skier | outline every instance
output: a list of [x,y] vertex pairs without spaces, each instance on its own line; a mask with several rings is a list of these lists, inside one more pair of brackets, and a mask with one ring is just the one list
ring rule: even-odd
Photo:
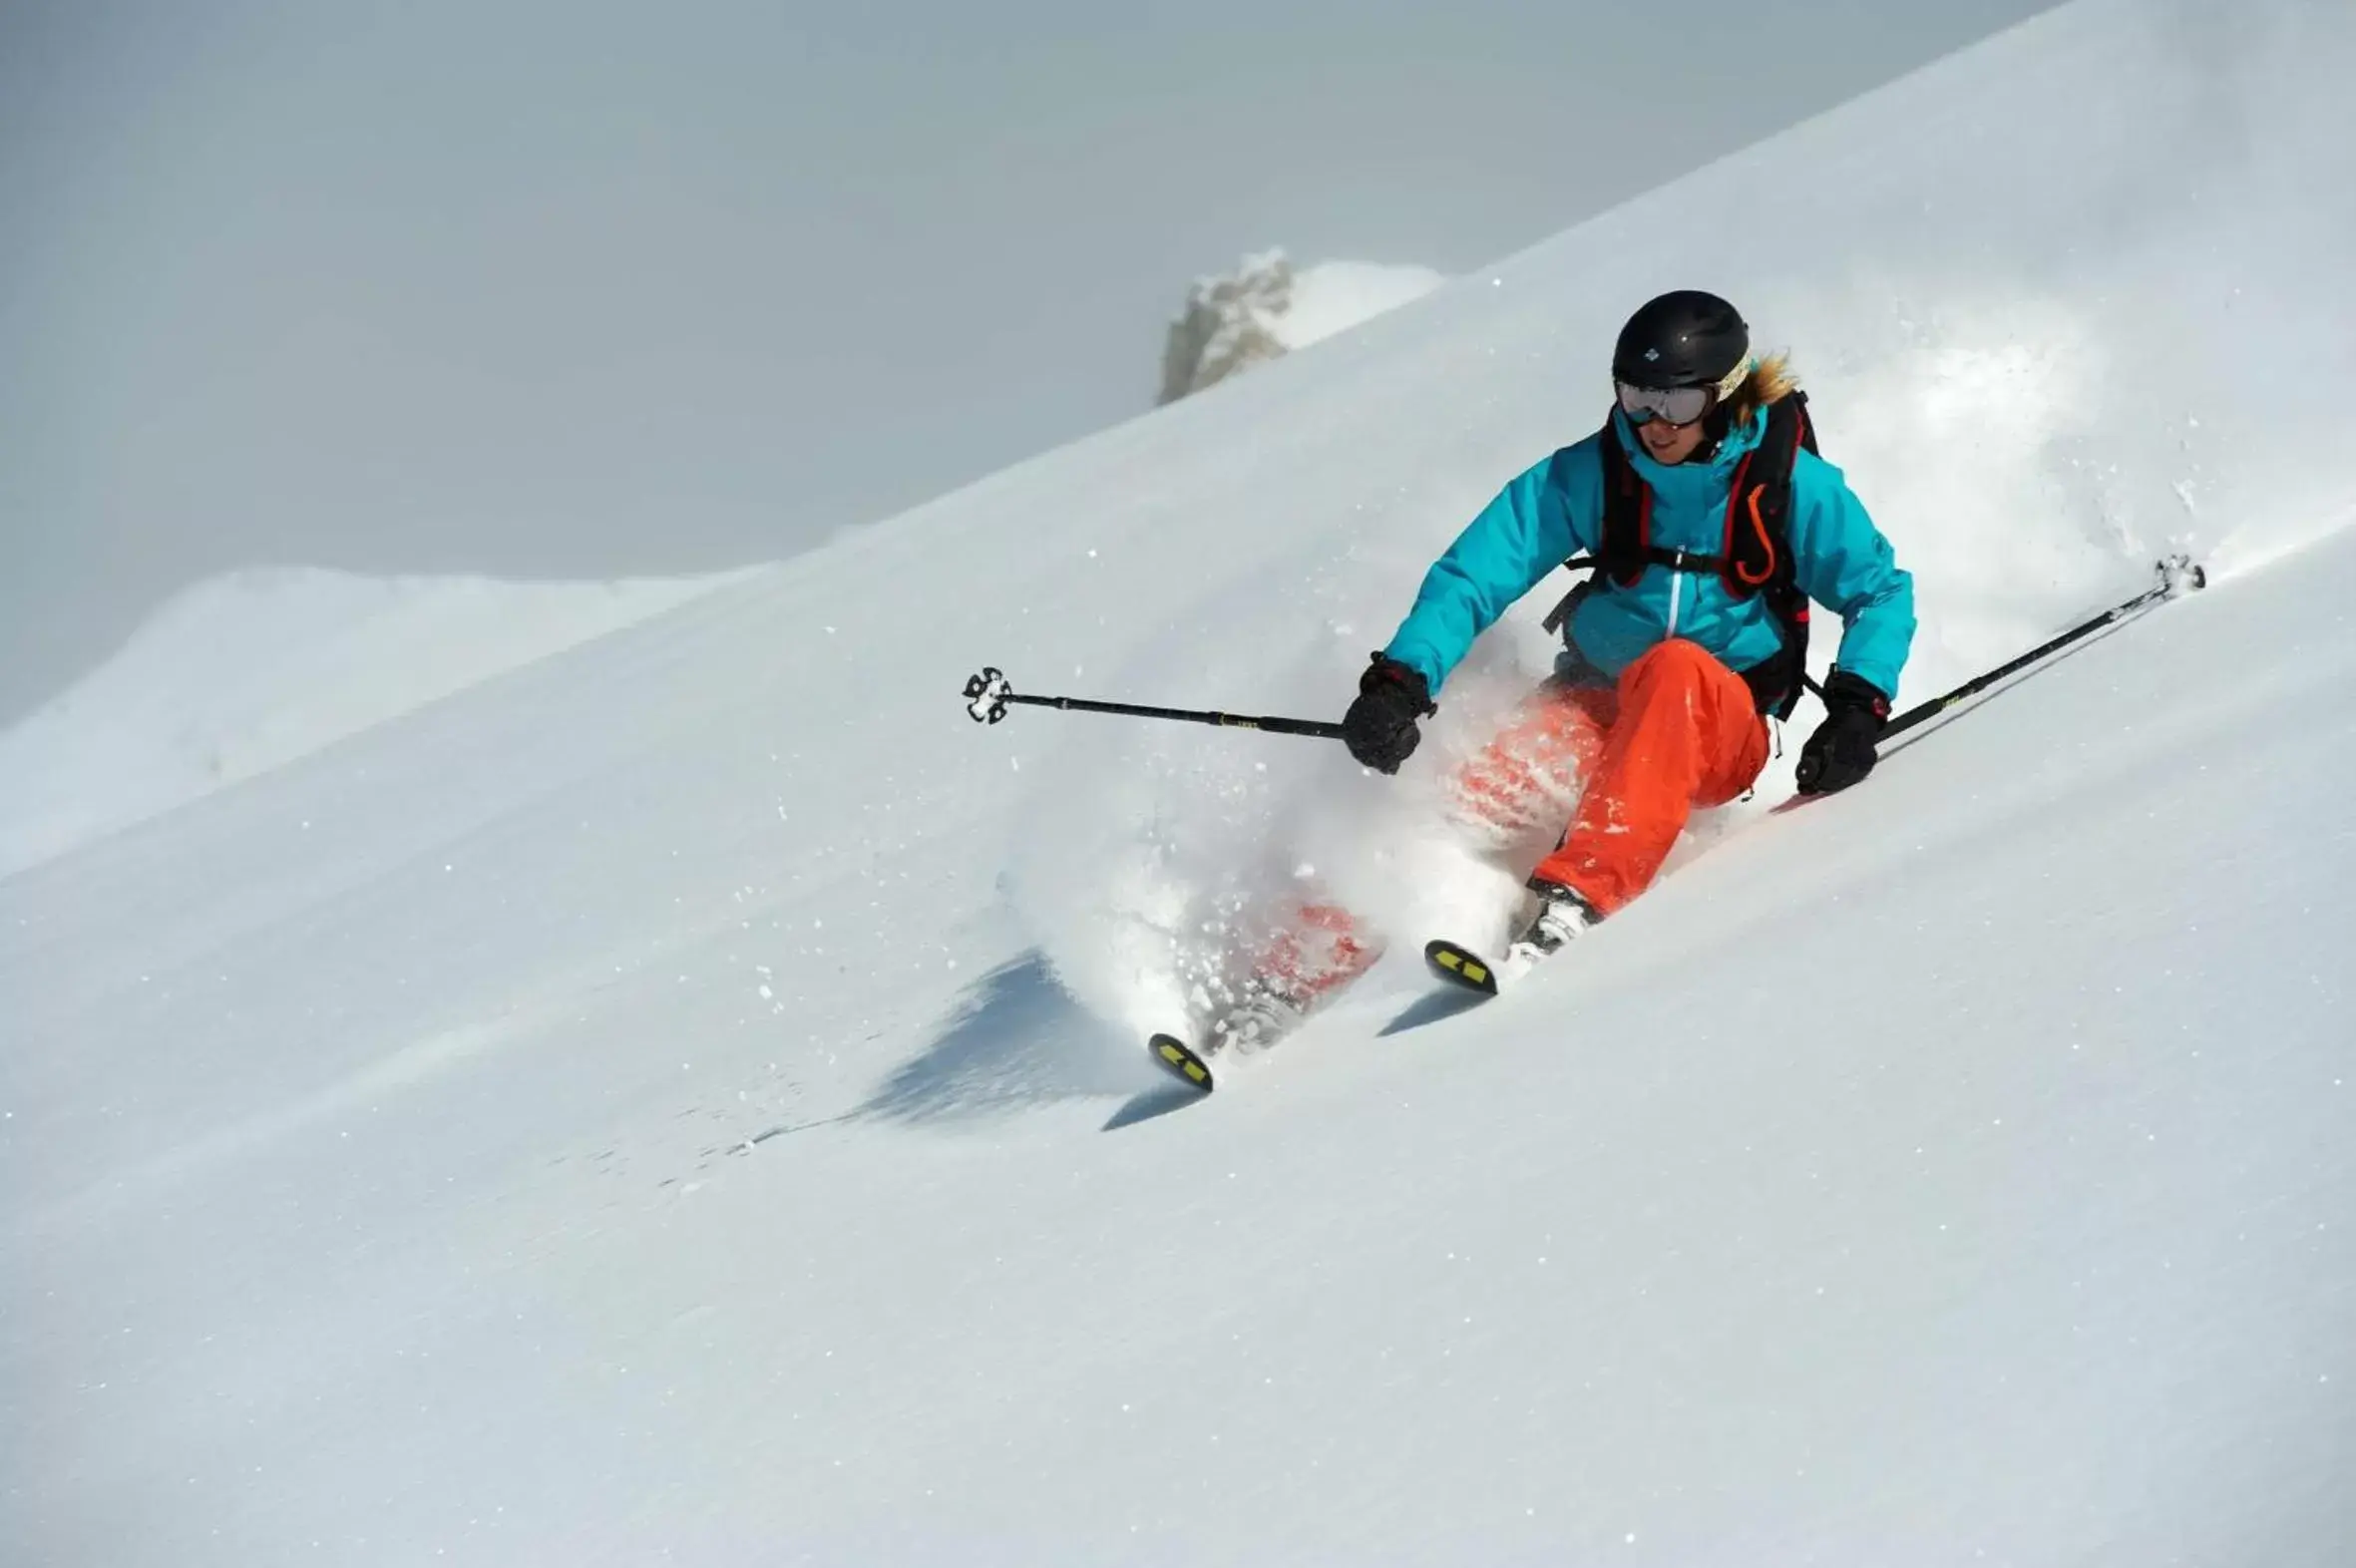
[[1578,789],[1567,829],[1525,884],[1535,900],[1507,952],[1508,973],[1526,968],[1640,895],[1655,878],[1696,806],[1723,806],[1749,789],[1769,757],[1766,716],[1787,717],[1803,677],[1807,599],[1836,610],[1845,624],[1835,667],[1821,689],[1826,715],[1802,750],[1796,781],[1806,794],[1842,790],[1868,775],[1914,630],[1911,580],[1837,470],[1815,456],[1803,403],[1783,357],[1754,358],[1747,324],[1727,300],[1684,289],[1649,301],[1622,328],[1612,362],[1617,401],[1603,430],[1546,458],[1506,486],[1429,570],[1410,612],[1365,673],[1344,721],[1346,744],[1361,764],[1391,774],[1416,750],[1420,720],[1475,637],[1567,558],[1593,556],[1598,571],[1558,608],[1566,643],[1554,673],[1453,781],[1460,803],[1502,825],[1546,810],[1550,784]]

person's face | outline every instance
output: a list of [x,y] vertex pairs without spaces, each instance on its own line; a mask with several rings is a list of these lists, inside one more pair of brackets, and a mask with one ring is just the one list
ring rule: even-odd
[[1648,454],[1656,461],[1666,465],[1680,464],[1691,458],[1703,443],[1703,421],[1698,419],[1686,425],[1673,425],[1663,418],[1654,418],[1636,427],[1637,433]]

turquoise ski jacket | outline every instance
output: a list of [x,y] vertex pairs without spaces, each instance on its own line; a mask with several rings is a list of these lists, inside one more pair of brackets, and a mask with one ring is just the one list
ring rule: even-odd
[[[1730,433],[1709,462],[1667,466],[1652,460],[1616,408],[1607,429],[1542,461],[1508,484],[1429,569],[1411,610],[1383,651],[1421,673],[1435,695],[1478,634],[1569,557],[1597,550],[1601,540],[1604,477],[1596,442],[1616,438],[1654,494],[1651,541],[1664,548],[1716,556],[1725,546],[1725,518],[1735,471],[1765,433],[1765,418],[1757,415]],[[1803,449],[1795,454],[1788,530],[1797,584],[1812,599],[1839,614],[1845,626],[1836,664],[1894,698],[1915,627],[1911,579],[1836,468]],[[1736,599],[1717,577],[1652,567],[1632,588],[1604,583],[1585,596],[1565,630],[1566,639],[1592,664],[1615,678],[1649,648],[1674,636],[1694,640],[1738,673],[1777,652],[1782,636],[1763,595]]]

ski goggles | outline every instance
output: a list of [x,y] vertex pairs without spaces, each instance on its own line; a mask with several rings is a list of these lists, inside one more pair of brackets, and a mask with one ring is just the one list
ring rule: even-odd
[[1674,426],[1690,425],[1706,415],[1714,399],[1714,389],[1706,385],[1669,388],[1643,388],[1619,381],[1616,385],[1620,409],[1632,425],[1642,426],[1659,418]]
[[1639,387],[1621,380],[1615,382],[1619,406],[1632,425],[1641,426],[1659,418],[1674,426],[1687,426],[1703,418],[1716,403],[1733,394],[1750,374],[1754,364],[1748,356],[1724,378],[1712,385],[1655,388]]

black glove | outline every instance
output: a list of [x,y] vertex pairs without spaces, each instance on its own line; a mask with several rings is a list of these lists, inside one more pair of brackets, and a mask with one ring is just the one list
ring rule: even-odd
[[1418,718],[1436,711],[1423,676],[1412,668],[1377,653],[1360,681],[1360,694],[1348,710],[1343,721],[1344,739],[1352,755],[1362,764],[1392,775],[1413,752],[1419,742]]
[[1865,779],[1876,762],[1875,744],[1888,720],[1889,700],[1879,689],[1855,675],[1836,669],[1825,683],[1821,696],[1828,714],[1802,748],[1795,779],[1800,793],[1810,795],[1837,792]]

